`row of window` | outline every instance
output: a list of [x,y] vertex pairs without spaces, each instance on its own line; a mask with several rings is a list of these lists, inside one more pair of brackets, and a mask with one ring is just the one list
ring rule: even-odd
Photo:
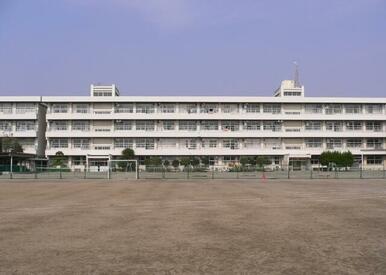
[[[154,149],[155,144],[155,140],[151,138],[141,138],[137,139],[129,138],[118,138],[114,140],[114,148],[135,148]],[[224,139],[222,140],[212,139],[201,140],[201,148],[217,148],[221,142],[223,148],[235,149],[239,149],[241,141],[237,139]],[[58,138],[60,139],[51,139],[50,144],[51,148],[57,149],[62,148],[69,148],[69,139]],[[72,148],[90,149],[90,139],[85,139],[79,138],[72,140]],[[161,140],[159,143],[159,147],[163,149],[172,148],[177,148],[177,140],[171,139],[169,140]],[[243,141],[243,148],[260,148],[260,139],[247,139]],[[192,150],[198,148],[199,141],[196,139],[185,139],[182,144],[188,149]],[[107,150],[111,149],[112,145],[94,145],[94,149],[99,150]]]
[[[261,104],[257,103],[239,104],[223,104],[207,103],[205,104],[178,104],[178,112],[183,113],[216,113],[220,112],[220,105],[222,113],[236,113],[240,112],[251,113],[259,113],[262,111],[263,113],[280,114],[282,111],[282,104]],[[383,104],[369,104],[365,105],[359,104],[304,104],[305,113],[316,114],[320,113],[331,114],[342,114],[343,112],[347,114],[359,114],[365,112],[369,114],[382,114],[383,110]],[[114,113],[155,113],[157,111],[161,113],[177,113],[177,105],[170,103],[116,103],[114,106]],[[90,104],[73,104],[73,113],[90,113]],[[69,104],[52,104],[52,113],[65,113],[69,112]],[[295,114],[301,114],[298,110]]]
[[[37,111],[36,104],[32,103],[16,103],[15,110],[16,114],[33,113]],[[6,114],[10,114],[14,112],[13,111],[12,103],[0,103],[0,113]]]
[[[259,139],[221,139],[204,139],[200,141],[197,139],[186,139],[184,143],[186,148],[191,149],[196,149],[200,143],[201,148],[217,148],[221,142],[223,148],[236,149],[240,149],[240,144],[243,144],[243,148],[260,148],[263,142],[265,148],[281,149],[281,141],[278,139],[270,139],[262,141]],[[139,148],[154,149],[155,140],[151,138],[142,138],[138,139],[128,138],[116,138],[114,141],[114,148]],[[365,143],[367,149],[382,149],[384,144],[383,139],[375,138],[366,139],[365,141],[359,138],[345,139],[346,148],[362,148]],[[90,139],[84,138],[78,138],[76,139],[72,139],[72,148],[90,149]],[[326,139],[326,149],[336,149],[343,148],[344,143],[343,139],[334,138]],[[323,145],[323,139],[319,138],[309,138],[304,140],[305,148],[321,148]],[[51,148],[69,148],[69,139],[59,138],[57,139],[51,139],[50,142]],[[174,139],[163,139],[158,142],[159,147],[164,149],[177,147],[178,140]],[[285,149],[290,150],[302,149],[302,143],[297,144],[286,144]],[[94,145],[94,149],[107,150],[110,145]]]
[[[35,121],[16,121],[15,126],[16,131],[31,131],[36,129],[36,125]],[[13,131],[12,126],[12,122],[8,121],[0,121],[0,131],[4,131],[8,132]]]
[[[279,121],[220,121],[214,120],[200,121],[183,121],[165,120],[160,123],[161,129],[166,131],[173,130],[177,130],[186,131],[196,131],[200,124],[200,130],[210,130],[238,131],[242,129],[249,131],[263,130],[272,131],[282,131],[283,122]],[[365,122],[359,121],[328,121],[324,122],[320,121],[306,121],[304,129],[308,131],[319,131],[323,129],[324,123],[327,131],[342,132],[344,129],[350,131],[358,131],[362,130],[364,125],[367,131],[382,132],[382,122],[378,121],[369,121]],[[114,131],[121,131],[137,130],[150,131],[155,131],[156,122],[151,120],[131,121],[133,120],[118,120],[114,122]],[[79,131],[90,131],[90,121],[72,121],[72,130]],[[53,121],[50,125],[52,130],[62,131],[69,130],[69,125],[68,121]],[[102,129],[106,129],[106,131],[111,131],[110,126],[95,126],[97,131]],[[288,132],[296,130],[301,131],[301,127],[289,127],[285,129]],[[4,127],[6,127],[6,122],[4,122]],[[3,125],[0,121],[0,127]]]

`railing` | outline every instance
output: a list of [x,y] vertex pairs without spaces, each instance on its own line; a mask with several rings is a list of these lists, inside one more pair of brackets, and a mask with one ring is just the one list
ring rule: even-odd
[[311,169],[295,170],[291,167],[288,169],[269,169],[257,167],[234,167],[223,170],[210,169],[206,167],[187,167],[182,169],[171,167],[147,167],[144,169],[139,169],[137,176],[134,168],[130,171],[121,171],[117,169],[102,169],[99,171],[92,169],[85,169],[84,165],[80,168],[73,171],[65,167],[39,167],[31,169],[27,167],[21,166],[0,165],[0,179],[7,180],[17,179],[34,180],[42,179],[55,180],[67,179],[70,180],[93,179],[113,180],[118,179],[134,180],[137,178],[142,179],[175,180],[200,180],[227,179],[231,180],[254,179],[258,181],[277,180],[305,179],[314,180],[319,180],[360,179],[386,179],[386,172],[384,168],[375,170],[357,168],[357,169],[316,170]]

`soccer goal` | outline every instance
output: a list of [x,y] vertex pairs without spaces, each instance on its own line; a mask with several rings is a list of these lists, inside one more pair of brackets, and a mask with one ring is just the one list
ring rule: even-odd
[[113,175],[117,177],[118,178],[126,179],[131,178],[130,176],[134,175],[135,179],[138,179],[139,177],[138,161],[136,160],[109,160],[108,163],[108,171],[107,175],[108,179],[112,179]]

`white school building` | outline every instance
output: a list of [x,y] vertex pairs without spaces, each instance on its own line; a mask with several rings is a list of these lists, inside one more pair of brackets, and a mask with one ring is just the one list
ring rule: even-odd
[[305,97],[304,88],[292,80],[284,80],[272,97],[212,96],[121,96],[115,85],[91,85],[90,96],[64,96],[20,97],[0,96],[0,136],[16,137],[27,153],[32,153],[50,158],[60,151],[66,156],[67,166],[74,170],[101,169],[107,166],[107,160],[119,157],[124,148],[133,148],[140,161],[152,156],[159,156],[170,161],[188,156],[208,156],[212,167],[222,169],[237,164],[241,156],[256,156],[265,155],[270,159],[272,168],[297,169],[319,165],[319,155],[326,150],[351,151],[355,157],[356,165],[369,169],[382,169],[386,161],[386,98]]

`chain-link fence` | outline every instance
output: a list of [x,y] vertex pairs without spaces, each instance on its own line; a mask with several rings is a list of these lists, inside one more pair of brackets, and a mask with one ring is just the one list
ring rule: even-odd
[[0,171],[0,179],[80,179],[91,179],[134,180],[137,178],[142,179],[178,179],[183,180],[198,179],[196,180],[204,179],[208,180],[213,179],[282,179],[386,179],[386,170],[371,170],[353,169],[329,171],[301,170],[297,171],[289,170],[274,170],[266,171],[255,169],[240,169],[228,171],[220,171],[203,168],[188,168],[183,170],[160,167],[150,167],[146,169],[139,170],[137,176],[135,171],[124,172],[120,171],[72,171],[67,168],[54,168],[42,167],[31,170],[29,169],[19,168],[15,166],[15,169],[4,171]]

